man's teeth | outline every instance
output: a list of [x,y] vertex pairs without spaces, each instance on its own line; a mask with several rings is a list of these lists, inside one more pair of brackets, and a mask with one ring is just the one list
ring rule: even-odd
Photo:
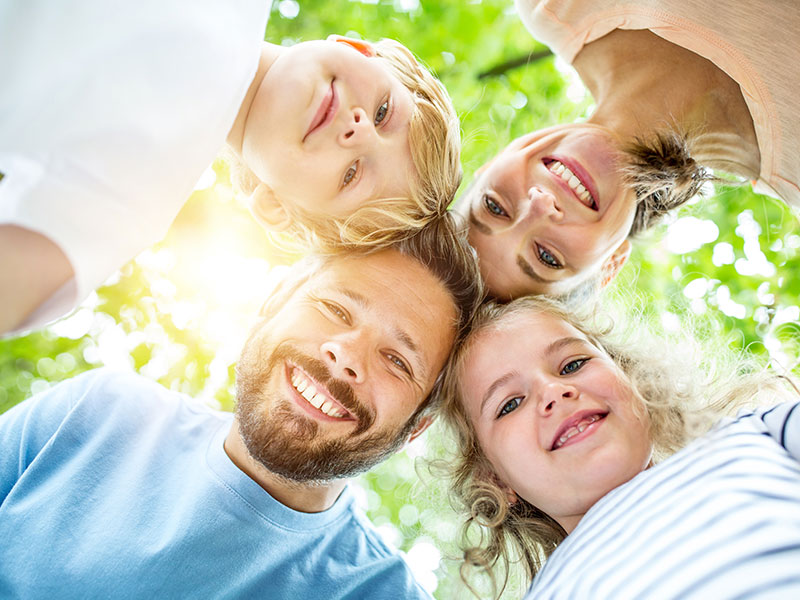
[[568,185],[587,206],[594,208],[596,204],[590,193],[573,172],[567,167],[557,160],[553,160],[546,165],[549,170],[557,175],[568,184]]
[[583,432],[589,425],[597,421],[601,418],[600,415],[595,414],[582,420],[577,424],[566,431],[560,436],[554,445],[554,449],[560,448],[568,440],[578,434]]
[[292,372],[291,382],[295,389],[313,406],[325,414],[335,418],[344,418],[347,414],[322,394],[318,392],[313,384],[307,379],[296,369]]

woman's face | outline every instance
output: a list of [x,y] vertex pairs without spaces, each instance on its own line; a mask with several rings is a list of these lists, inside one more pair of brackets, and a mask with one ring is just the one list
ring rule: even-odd
[[645,409],[635,411],[637,402],[623,374],[610,357],[590,343],[582,333],[559,318],[545,313],[529,311],[509,317],[499,327],[481,332],[470,349],[462,371],[461,384],[466,411],[475,429],[481,447],[503,485],[555,519],[569,534],[590,507],[611,490],[629,480],[648,466],[653,451]]
[[514,141],[483,168],[458,205],[469,218],[469,241],[477,251],[483,276],[491,293],[498,298],[512,298],[531,293],[554,295],[564,294],[593,275],[600,273],[610,279],[624,262],[631,247],[627,238],[634,216],[636,203],[634,191],[624,185],[619,170],[620,151],[609,130],[593,125],[577,124],[558,126],[534,132]]

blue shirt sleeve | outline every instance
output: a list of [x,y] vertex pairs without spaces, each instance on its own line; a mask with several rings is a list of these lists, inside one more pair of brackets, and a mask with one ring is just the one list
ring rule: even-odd
[[763,411],[759,416],[766,426],[767,432],[796,460],[800,461],[800,402],[781,404]]
[[59,430],[60,426],[80,399],[85,395],[97,378],[97,371],[93,371],[59,384],[22,402],[0,416],[0,504],[2,504],[12,488],[28,467]]

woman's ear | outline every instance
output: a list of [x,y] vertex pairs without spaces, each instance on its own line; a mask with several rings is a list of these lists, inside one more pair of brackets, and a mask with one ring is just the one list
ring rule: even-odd
[[373,45],[367,41],[336,35],[329,35],[327,41],[341,42],[350,46],[365,56],[371,58],[376,56],[376,52]]
[[265,183],[259,183],[248,199],[249,208],[255,219],[265,228],[274,231],[284,231],[290,227],[291,223],[291,217],[270,188]]
[[601,268],[601,287],[605,287],[619,272],[627,260],[631,252],[632,248],[630,241],[626,238],[609,258],[603,264]]

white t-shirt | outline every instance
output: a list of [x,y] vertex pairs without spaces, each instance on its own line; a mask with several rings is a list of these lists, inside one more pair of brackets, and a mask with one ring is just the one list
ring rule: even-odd
[[63,249],[76,274],[25,326],[37,326],[68,311],[139,251],[161,239],[202,173],[222,147],[257,68],[271,0],[72,0],[64,3],[45,0],[0,0],[0,60],[3,65],[0,105],[0,223],[18,225],[44,234]]
[[663,462],[647,470],[603,497],[589,510],[571,534],[559,546],[536,577],[525,600],[583,598],[618,600],[653,600],[800,599],[800,404],[793,403],[742,415],[723,424]]
[[761,171],[754,190],[784,199],[797,211],[800,207],[800,102],[800,5],[797,0],[529,0],[516,0],[517,11],[525,25],[535,38],[549,46],[558,56],[571,63],[583,46],[617,29],[647,29],[666,40],[708,59],[739,84],[753,120],[761,157]]

